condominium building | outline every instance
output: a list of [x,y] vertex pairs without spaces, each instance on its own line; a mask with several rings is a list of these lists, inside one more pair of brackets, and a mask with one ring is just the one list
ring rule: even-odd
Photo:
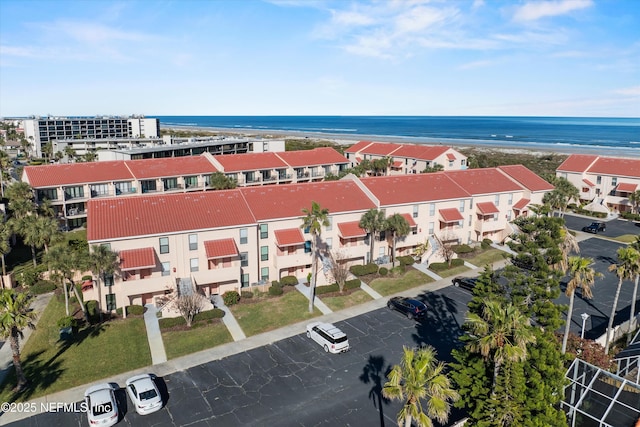
[[585,204],[584,208],[590,210],[606,213],[613,213],[631,211],[633,207],[629,201],[629,195],[640,189],[640,159],[606,157],[595,155],[572,154],[556,169],[556,176],[564,178],[573,184],[579,191],[580,202]]
[[[380,209],[388,216],[397,213],[406,219],[412,229],[408,235],[398,239],[396,254],[412,254],[417,246],[427,241],[432,243],[421,261],[432,262],[441,260],[439,246],[448,242],[462,243],[479,241],[485,238],[500,242],[513,232],[508,221],[526,210],[526,205],[540,203],[545,193],[553,187],[522,166],[398,176],[360,178],[350,175],[339,181],[245,187],[224,191],[146,195],[125,198],[115,197],[87,200],[87,234],[90,245],[107,245],[119,254],[120,269],[107,281],[103,304],[110,310],[132,304],[158,303],[168,296],[197,291],[209,295],[250,288],[254,285],[289,276],[304,280],[311,271],[311,235],[302,227],[303,210],[315,202],[329,211],[329,224],[321,229],[319,285],[332,283],[329,265],[330,254],[340,253],[339,258],[349,265],[369,262],[370,239],[374,239],[374,256],[378,262],[388,261],[392,245],[389,234],[370,235],[358,226],[362,215],[372,208]],[[97,299],[96,289],[86,288],[84,299]],[[524,208],[515,209],[523,200],[527,201]]]
[[158,138],[160,133],[159,120],[140,116],[119,117],[113,116],[103,116],[101,117],[39,117],[23,120],[23,126],[25,137],[31,144],[36,156],[42,156],[42,149],[47,143],[59,140],[68,140],[89,138],[94,139],[123,138]]

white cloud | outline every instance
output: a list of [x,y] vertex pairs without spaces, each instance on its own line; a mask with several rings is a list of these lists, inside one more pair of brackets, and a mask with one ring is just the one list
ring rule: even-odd
[[133,31],[124,31],[117,28],[111,27],[95,22],[61,21],[57,21],[51,24],[44,24],[40,26],[44,30],[58,36],[65,35],[77,41],[92,44],[98,43],[103,44],[118,41],[135,42],[150,41],[156,38],[155,36]]
[[0,56],[8,56],[25,57],[30,58],[38,56],[34,49],[29,47],[11,46],[4,45],[0,45]]
[[592,0],[561,0],[559,1],[534,1],[526,3],[523,6],[516,8],[513,18],[516,21],[534,21],[546,17],[550,17],[564,15],[574,11],[591,7],[593,4]]
[[636,86],[634,87],[622,88],[614,91],[614,93],[627,96],[640,96],[640,86]]
[[458,69],[462,70],[473,69],[482,68],[491,66],[495,65],[496,61],[484,60],[480,60],[478,61],[470,62],[459,66]]

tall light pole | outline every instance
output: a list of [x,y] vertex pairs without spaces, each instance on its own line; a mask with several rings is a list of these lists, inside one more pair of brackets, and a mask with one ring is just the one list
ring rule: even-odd
[[590,317],[590,315],[586,313],[583,313],[581,314],[582,322],[581,339],[584,339],[584,333],[586,320]]

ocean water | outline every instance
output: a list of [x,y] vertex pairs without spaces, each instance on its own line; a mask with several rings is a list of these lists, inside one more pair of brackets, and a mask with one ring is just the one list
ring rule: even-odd
[[446,117],[424,116],[152,116],[159,119],[161,127],[177,126],[234,130],[275,131],[348,140],[371,139],[377,141],[424,143],[440,143],[452,145],[482,145],[578,152],[595,153],[607,155],[631,155],[640,157],[640,118],[584,118],[562,117]]

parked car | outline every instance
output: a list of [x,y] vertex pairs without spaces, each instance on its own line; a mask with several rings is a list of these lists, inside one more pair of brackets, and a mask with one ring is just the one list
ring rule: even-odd
[[387,302],[387,307],[393,310],[396,310],[405,315],[410,319],[418,319],[423,318],[427,311],[427,306],[422,302],[418,300],[410,298],[400,297],[393,297]]
[[461,277],[456,277],[452,280],[452,284],[457,287],[470,291],[472,291],[477,281],[477,278]]
[[114,392],[114,388],[109,383],[104,383],[88,388],[84,393],[87,410],[88,421],[90,426],[94,426],[107,427],[115,425],[119,419],[119,414]]
[[606,231],[606,224],[602,222],[592,222],[591,224],[582,228],[582,231],[591,233],[596,234],[599,232],[603,232]]
[[126,382],[126,390],[128,395],[132,402],[135,409],[138,414],[143,415],[149,414],[157,411],[162,408],[162,399],[157,387],[152,376],[148,374],[143,374],[129,378]]
[[312,339],[323,347],[325,352],[338,353],[349,351],[350,347],[346,334],[334,325],[329,323],[318,322],[314,322],[307,325],[306,330],[307,337]]

